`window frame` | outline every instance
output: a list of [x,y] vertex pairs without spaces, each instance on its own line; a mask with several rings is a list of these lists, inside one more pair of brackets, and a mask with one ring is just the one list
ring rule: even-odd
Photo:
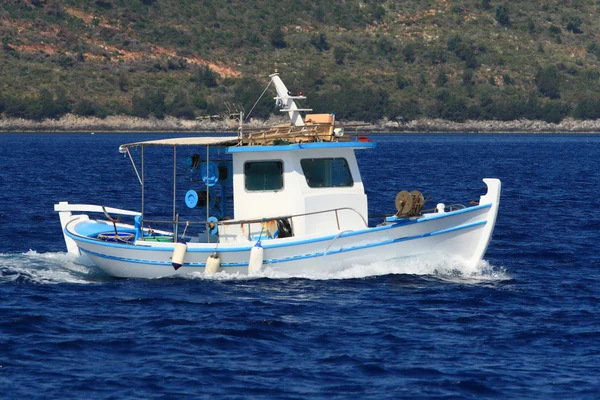
[[[243,165],[244,187],[245,191],[253,193],[276,192],[283,191],[285,187],[285,181],[284,177],[285,173],[285,162],[281,159],[268,159],[266,160],[249,160],[245,161]],[[277,189],[259,189],[261,190],[253,189],[249,189],[247,185],[247,175],[246,171],[247,165],[254,163],[279,163],[281,166],[281,187]]]
[[[354,187],[355,183],[354,177],[349,163],[347,157],[310,157],[306,158],[302,158],[300,161],[300,164],[307,186],[312,189],[324,189],[345,188],[349,188]],[[320,186],[311,186],[304,166],[303,162],[313,160],[329,160],[332,162],[336,160],[343,160],[346,171],[347,170],[350,181],[350,185],[342,185]]]

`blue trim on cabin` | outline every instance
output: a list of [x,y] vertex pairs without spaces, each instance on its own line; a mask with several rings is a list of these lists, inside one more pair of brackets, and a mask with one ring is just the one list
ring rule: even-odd
[[[323,252],[312,253],[296,256],[265,260],[263,264],[273,264],[312,258],[321,257],[328,255],[343,253],[377,247],[397,243],[437,236],[453,232],[469,229],[486,224],[487,220],[486,220],[428,233],[407,237],[392,239],[374,243],[349,247]],[[113,256],[94,252],[86,249],[81,249],[82,252],[103,258],[118,261],[139,264],[146,264],[167,266],[172,267],[171,262],[167,262],[147,260],[143,260]],[[243,267],[248,266],[248,262],[243,262],[239,263],[227,263],[221,264],[222,268],[235,267]],[[182,267],[205,267],[207,263],[185,263]]]
[[274,146],[273,145],[265,146],[259,145],[253,146],[227,147],[227,153],[257,152],[292,151],[310,149],[319,149],[348,148],[363,149],[376,147],[376,142],[362,142],[319,142],[299,144],[294,144]]
[[[342,233],[315,238],[281,243],[277,241],[267,241],[263,242],[263,248],[269,249],[316,243],[323,241],[329,241],[335,238],[342,238],[354,236],[372,232],[378,232],[396,228],[400,226],[417,224],[439,219],[448,218],[462,213],[472,212],[491,207],[492,203],[467,208],[455,211],[443,213],[415,219],[403,219],[391,224]],[[160,247],[160,248],[143,245],[138,243],[134,245],[133,243],[124,244],[108,242],[98,239],[73,234],[65,229],[66,235],[73,239],[92,244],[100,244],[107,247],[124,248],[137,250],[154,251],[173,251],[173,247]],[[218,249],[220,253],[243,251],[249,251],[255,243],[251,242],[247,245],[238,247]],[[214,248],[194,248],[187,251],[194,253],[214,253]]]

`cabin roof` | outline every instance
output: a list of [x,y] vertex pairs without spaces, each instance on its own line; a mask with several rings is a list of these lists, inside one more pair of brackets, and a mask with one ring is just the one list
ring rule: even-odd
[[146,146],[200,146],[211,145],[226,146],[229,153],[242,152],[258,152],[281,151],[291,151],[305,149],[332,148],[347,148],[362,149],[375,147],[375,143],[371,142],[352,141],[338,142],[314,142],[278,145],[265,145],[239,146],[239,138],[236,136],[216,136],[211,137],[196,137],[174,138],[146,141],[124,144],[119,147],[119,152],[126,152],[126,150],[133,147]]
[[237,136],[219,136],[215,137],[196,137],[174,138],[137,142],[128,144],[124,144],[119,147],[119,151],[124,152],[127,148],[142,146],[169,146],[212,145],[223,145],[232,146],[237,144],[239,140]]

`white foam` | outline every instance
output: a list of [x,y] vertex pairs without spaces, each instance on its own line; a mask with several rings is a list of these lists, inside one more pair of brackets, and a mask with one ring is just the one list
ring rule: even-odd
[[[180,278],[220,281],[251,280],[264,278],[273,279],[284,279],[297,278],[313,280],[325,280],[358,279],[396,274],[431,276],[446,282],[465,284],[477,284],[511,279],[504,268],[497,268],[484,261],[472,266],[458,260],[444,259],[435,259],[424,257],[412,257],[379,262],[363,265],[353,265],[341,268],[325,268],[321,265],[315,264],[315,269],[295,274],[280,270],[275,266],[267,266],[255,275],[233,274],[222,271],[213,275],[197,272],[176,276]],[[0,254],[0,283],[24,278],[36,283],[49,284],[69,283],[82,284],[95,283],[109,278],[97,268],[84,256],[77,257],[67,253],[41,253],[31,250],[20,254]]]
[[372,263],[365,265],[352,265],[348,267],[324,269],[323,266],[316,266],[315,270],[296,274],[280,270],[275,266],[266,266],[259,272],[253,275],[235,274],[229,274],[222,271],[213,275],[201,273],[190,273],[183,276],[187,278],[207,280],[249,280],[265,278],[274,279],[283,279],[298,278],[314,280],[358,279],[396,274],[431,276],[444,281],[465,284],[475,284],[487,282],[500,281],[511,279],[504,268],[496,268],[484,260],[474,265],[470,265],[459,260],[441,259],[433,259],[425,257],[412,257]]
[[14,281],[23,277],[36,283],[48,284],[69,283],[73,283],[86,284],[95,282],[94,274],[98,274],[99,270],[90,264],[86,258],[82,257],[77,257],[67,253],[58,252],[44,253],[39,253],[33,250],[27,252],[18,254],[0,254],[0,267],[2,274],[0,277],[0,281]]

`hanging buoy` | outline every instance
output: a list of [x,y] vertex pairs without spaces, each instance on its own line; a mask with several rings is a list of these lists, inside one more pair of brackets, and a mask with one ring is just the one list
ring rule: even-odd
[[220,268],[220,259],[216,253],[215,253],[210,256],[207,259],[205,270],[205,273],[210,275],[214,274],[218,272]]
[[216,217],[212,216],[207,219],[207,228],[211,236],[212,235],[218,235],[218,220]]
[[178,242],[180,243],[175,243],[174,251],[172,257],[172,266],[173,266],[175,270],[177,270],[183,265],[184,261],[185,254],[187,250],[187,246],[186,243],[184,243]]
[[251,249],[249,262],[248,269],[248,274],[253,274],[258,272],[261,268],[263,263],[264,257],[264,250],[261,244],[260,239]]

